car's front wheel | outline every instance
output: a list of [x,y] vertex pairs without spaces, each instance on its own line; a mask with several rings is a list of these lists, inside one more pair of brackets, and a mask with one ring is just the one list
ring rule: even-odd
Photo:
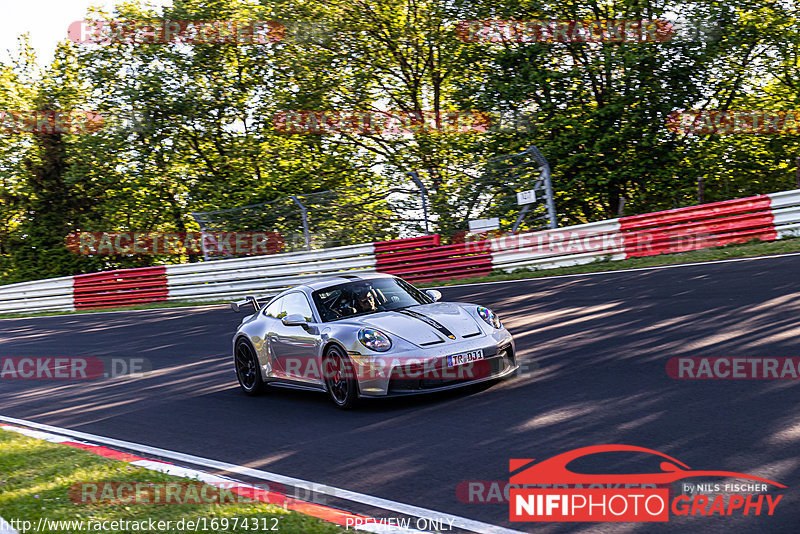
[[358,399],[358,384],[353,366],[346,354],[338,347],[332,346],[328,351],[323,361],[325,382],[326,388],[329,396],[336,406],[342,409],[350,409],[356,406]]
[[261,375],[259,363],[255,352],[251,345],[245,339],[241,339],[236,343],[235,350],[235,365],[236,373],[240,386],[245,394],[252,396],[260,395],[264,389],[264,383]]

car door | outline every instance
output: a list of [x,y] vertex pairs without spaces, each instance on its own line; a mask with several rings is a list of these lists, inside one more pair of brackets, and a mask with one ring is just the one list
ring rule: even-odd
[[264,341],[266,345],[266,351],[269,362],[269,367],[268,371],[270,376],[276,376],[281,377],[285,375],[284,371],[279,367],[278,362],[273,352],[271,340],[274,336],[277,328],[282,325],[279,315],[281,314],[282,304],[283,298],[279,298],[270,303],[263,312],[265,319]]
[[[321,338],[318,333],[317,322],[308,299],[304,293],[298,291],[289,293],[282,297],[279,311],[270,332],[270,349],[275,362],[276,371],[281,373],[285,378],[310,383],[322,383],[322,376],[317,361],[318,350],[321,343]],[[289,326],[283,324],[282,319],[293,315],[300,315],[309,323],[307,327],[296,325]]]

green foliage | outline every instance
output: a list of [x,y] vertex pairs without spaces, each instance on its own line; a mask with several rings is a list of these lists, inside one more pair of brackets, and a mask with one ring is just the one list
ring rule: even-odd
[[[346,187],[356,191],[344,204],[357,204],[364,192],[399,185],[413,189],[406,172],[417,171],[428,192],[434,230],[447,238],[466,228],[468,219],[492,216],[508,229],[518,212],[513,195],[529,183],[480,164],[497,155],[517,153],[535,143],[551,163],[559,222],[565,225],[788,189],[796,185],[798,134],[754,135],[702,135],[668,130],[669,113],[689,109],[792,110],[800,104],[800,30],[796,5],[767,0],[741,2],[702,0],[688,4],[666,0],[441,2],[397,0],[261,0],[182,0],[159,10],[132,3],[120,4],[112,15],[93,11],[85,18],[196,20],[279,20],[289,30],[283,40],[268,44],[60,44],[54,62],[41,70],[24,39],[17,54],[0,63],[0,105],[4,109],[98,110],[107,120],[102,130],[77,134],[12,134],[0,136],[0,282],[10,282],[113,268],[199,259],[183,257],[74,257],[65,249],[64,237],[72,231],[198,231],[191,213],[225,209]],[[407,113],[461,111],[526,112],[526,129],[465,134],[419,131],[409,135],[292,134],[276,131],[273,117],[285,110],[402,111]],[[456,37],[455,22],[480,19],[655,19],[675,16],[698,29],[692,36],[656,43],[463,42]],[[319,208],[312,223],[324,234],[323,244],[365,241],[397,234],[384,211],[368,217]]]

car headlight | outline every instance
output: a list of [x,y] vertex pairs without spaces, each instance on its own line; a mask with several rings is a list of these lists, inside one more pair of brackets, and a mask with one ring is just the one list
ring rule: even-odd
[[384,352],[389,350],[392,345],[390,338],[385,334],[379,330],[368,328],[363,328],[358,333],[358,339],[365,347],[378,352]]
[[491,310],[487,308],[482,306],[478,306],[477,311],[482,320],[489,325],[497,329],[503,328],[501,322],[498,316]]

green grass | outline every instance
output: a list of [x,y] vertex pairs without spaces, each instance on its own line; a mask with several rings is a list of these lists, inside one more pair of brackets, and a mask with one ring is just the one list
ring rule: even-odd
[[[0,514],[6,520],[29,520],[35,526],[41,517],[49,520],[108,521],[118,520],[139,521],[172,521],[172,528],[160,530],[104,529],[103,533],[117,533],[130,532],[159,534],[185,532],[177,529],[176,521],[205,519],[210,528],[212,519],[219,521],[228,520],[229,529],[219,528],[205,532],[254,532],[240,527],[245,517],[251,525],[255,520],[260,528],[264,521],[269,528],[275,525],[278,531],[285,534],[332,534],[344,532],[342,528],[312,517],[285,510],[279,506],[261,503],[208,504],[76,504],[70,499],[69,490],[74,483],[95,483],[103,481],[156,483],[173,482],[187,483],[188,479],[171,476],[95,455],[88,452],[23,436],[12,432],[0,430]],[[46,532],[88,532],[88,524],[84,523],[83,529],[69,528],[58,530],[51,528]],[[233,518],[239,518],[239,528],[233,530]]]
[[[800,237],[768,242],[755,240],[744,244],[729,245],[679,253],[628,259],[617,261],[601,260],[579,266],[550,269],[518,269],[510,273],[496,269],[486,276],[470,278],[463,278],[430,282],[414,283],[419,287],[436,287],[474,283],[523,279],[575,274],[612,271],[659,266],[712,261],[800,252]],[[113,311],[122,311],[176,307],[205,306],[227,304],[231,300],[220,300],[209,302],[161,302],[134,306],[92,310],[82,310],[74,312],[60,312],[56,311],[10,314],[0,314],[0,319]]]

